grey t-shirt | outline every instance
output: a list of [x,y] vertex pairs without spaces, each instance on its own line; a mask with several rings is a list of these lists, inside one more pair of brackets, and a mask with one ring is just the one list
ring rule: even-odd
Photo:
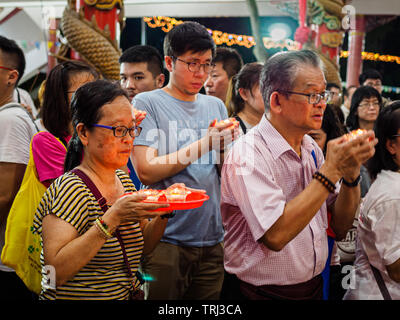
[[[160,89],[139,94],[132,101],[135,108],[146,111],[147,115],[141,124],[142,130],[140,136],[135,139],[134,145],[144,145],[157,149],[159,156],[172,153],[198,140],[205,135],[209,124],[215,119],[220,120],[228,118],[225,105],[217,98],[210,96],[198,94],[195,101],[189,102],[176,99]],[[182,183],[191,188],[205,189],[210,198],[199,208],[178,211],[175,217],[169,221],[161,241],[168,242],[177,245],[200,247],[215,245],[223,240],[223,230],[220,212],[220,178],[218,174],[216,165],[218,157],[213,151],[206,154],[177,174],[144,188],[164,189],[175,183]]]

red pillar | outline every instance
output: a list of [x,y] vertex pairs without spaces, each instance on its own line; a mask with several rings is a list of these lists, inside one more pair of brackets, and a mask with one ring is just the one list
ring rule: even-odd
[[364,50],[365,32],[365,17],[362,15],[356,15],[356,26],[355,30],[350,30],[349,33],[348,44],[349,52],[347,60],[347,73],[346,77],[347,87],[352,85],[359,86],[358,78],[362,71],[362,51]]

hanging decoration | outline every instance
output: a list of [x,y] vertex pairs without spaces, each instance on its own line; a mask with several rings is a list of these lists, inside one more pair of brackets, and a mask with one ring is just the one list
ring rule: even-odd
[[[208,28],[208,31],[212,37],[216,45],[220,45],[225,44],[229,46],[235,45],[244,46],[247,48],[253,47],[256,43],[253,36],[241,35],[228,33],[217,30],[212,30]],[[173,18],[162,16],[154,16],[152,17],[144,17],[143,19],[147,24],[151,28],[155,28],[159,27],[165,32],[169,32],[173,27],[180,24],[184,22],[184,21]]]
[[[217,45],[225,44],[231,46],[235,44],[245,46],[249,48],[255,45],[254,37],[243,35],[233,34],[211,29],[207,29],[212,36]],[[160,28],[167,33],[175,26],[184,22],[175,18],[160,16],[154,16],[152,17],[144,17],[143,19],[150,28]],[[268,49],[280,48],[283,50],[300,50],[302,45],[301,41],[288,39],[276,41],[269,37],[263,37],[264,46]],[[395,62],[400,64],[400,56],[384,55],[378,53],[362,52],[362,59],[385,62]],[[338,43],[342,40],[342,36],[340,33],[339,35],[330,33],[330,36],[320,42],[324,42],[328,47],[335,46],[337,50],[340,45]],[[324,21],[324,18],[331,29],[338,27],[335,18],[331,17],[329,19],[321,15],[315,16],[315,21]],[[300,13],[304,9],[300,4],[302,0],[299,1],[299,18],[301,22],[304,17]],[[348,58],[348,51],[340,51],[340,58]],[[325,38],[324,33],[320,37]]]
[[[387,55],[383,55],[378,53],[366,52],[363,51],[361,54],[362,54],[362,59],[365,60],[373,61],[388,62],[395,62],[398,64],[400,64],[400,58],[399,56]],[[348,58],[349,52],[347,51],[341,51],[340,54],[340,58]]]

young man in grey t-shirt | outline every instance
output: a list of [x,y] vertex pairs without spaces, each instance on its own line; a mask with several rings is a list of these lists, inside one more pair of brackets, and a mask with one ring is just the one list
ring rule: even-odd
[[219,168],[222,164],[226,147],[238,134],[238,127],[228,128],[229,124],[210,125],[214,119],[221,120],[228,117],[224,104],[218,98],[198,94],[213,67],[211,63],[215,50],[215,44],[205,27],[195,22],[185,22],[171,30],[166,36],[164,43],[165,63],[170,75],[168,85],[162,89],[138,94],[133,101],[134,108],[148,112],[141,125],[143,133],[134,141],[134,165],[140,179],[148,188],[163,189],[175,183],[184,183],[188,187],[205,190],[210,197],[200,208],[178,212],[168,223],[162,240],[152,253],[146,256],[142,264],[142,271],[154,279],[146,283],[145,290],[147,299],[218,299],[223,281],[223,230],[220,213],[220,187]]

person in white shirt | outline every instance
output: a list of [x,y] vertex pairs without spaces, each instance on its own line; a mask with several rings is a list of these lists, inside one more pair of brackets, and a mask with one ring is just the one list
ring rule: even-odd
[[38,111],[29,93],[25,90],[21,88],[16,87],[13,94],[13,102],[19,103],[27,109],[35,119],[36,119],[38,115]]
[[[27,163],[29,159],[29,146],[31,139],[36,132],[36,130],[33,120],[27,111],[19,104],[13,102],[13,94],[18,82],[24,73],[25,65],[25,58],[23,52],[13,40],[0,36],[0,252],[4,245],[4,240],[6,225],[8,214],[16,194],[21,184]],[[0,260],[0,281],[1,285],[0,296],[0,300],[19,299],[17,300],[31,299],[31,295],[29,291],[18,277],[13,270],[3,265]]]
[[383,295],[378,285],[378,281],[382,281],[392,299],[396,300],[400,299],[400,164],[400,100],[392,103],[387,107],[383,108],[377,119],[375,133],[379,141],[376,147],[376,153],[369,161],[367,166],[374,181],[367,193],[361,207],[357,231],[356,258],[354,265],[354,276],[344,297],[345,300],[358,300],[383,299]]

